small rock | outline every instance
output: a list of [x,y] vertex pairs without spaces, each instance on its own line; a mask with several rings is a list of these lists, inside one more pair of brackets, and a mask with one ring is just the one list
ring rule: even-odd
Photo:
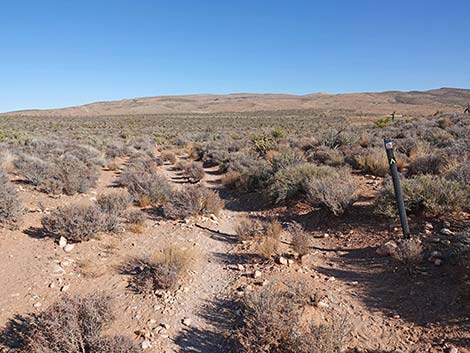
[[453,232],[448,228],[445,227],[441,229],[440,232],[443,235],[453,235]]
[[41,307],[42,304],[39,302],[37,302],[33,304],[33,307],[37,307],[35,308],[40,307]]
[[72,251],[74,247],[74,244],[66,244],[63,248],[64,251],[67,252],[67,253]]
[[439,266],[442,265],[443,260],[438,258],[434,260],[434,264],[435,266]]
[[62,275],[66,272],[65,271],[60,265],[56,264],[53,267],[53,274],[58,275]]
[[253,279],[254,277],[255,279],[260,277],[262,276],[262,272],[258,270],[256,270],[253,275]]
[[65,292],[69,290],[70,286],[71,285],[66,285],[62,286],[60,290],[61,292]]
[[55,283],[53,282],[52,281],[49,285],[49,289],[50,288],[52,289],[56,287]]
[[376,253],[381,256],[390,256],[395,250],[398,246],[397,245],[394,241],[389,241],[384,244],[376,249]]
[[150,340],[146,339],[141,343],[141,346],[143,350],[153,347],[152,346],[152,342]]
[[240,271],[244,271],[245,269],[243,265],[242,264],[238,264],[237,267],[238,270]]
[[427,230],[433,230],[434,228],[432,224],[430,223],[426,223],[424,227],[426,231]]
[[287,265],[288,263],[287,259],[281,256],[278,259],[278,263],[283,265]]
[[61,236],[59,240],[59,246],[60,248],[64,248],[67,244],[67,239],[65,237]]
[[185,318],[182,320],[182,324],[186,326],[190,326],[191,324],[191,319],[189,318]]
[[294,260],[290,259],[288,259],[287,262],[288,266],[292,266],[295,262]]
[[214,214],[210,214],[209,216],[211,220],[216,221],[218,220],[217,216]]
[[169,330],[170,329],[170,325],[166,323],[161,323],[160,326],[162,326],[164,329]]
[[451,347],[446,351],[449,353],[458,353],[458,349],[455,347]]

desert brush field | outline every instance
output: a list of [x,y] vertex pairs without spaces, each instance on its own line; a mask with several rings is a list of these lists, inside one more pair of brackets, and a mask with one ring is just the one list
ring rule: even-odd
[[[463,111],[470,98],[470,90],[448,88],[422,92],[393,92],[334,95],[211,95],[138,98],[55,110],[33,110],[0,114],[0,352],[56,353],[183,352],[309,353],[470,352],[470,114]],[[385,137],[393,140],[412,237],[403,240],[383,141]]]

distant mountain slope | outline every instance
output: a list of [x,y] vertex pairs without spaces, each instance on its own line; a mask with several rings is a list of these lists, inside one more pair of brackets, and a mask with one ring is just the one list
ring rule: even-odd
[[132,115],[153,114],[184,113],[252,112],[257,111],[302,110],[315,110],[326,113],[346,113],[352,115],[389,114],[394,110],[399,114],[431,114],[437,111],[461,111],[466,104],[470,102],[470,89],[442,88],[426,91],[415,91],[405,92],[393,91],[374,93],[329,94],[324,93],[310,94],[301,96],[284,94],[239,94],[217,95],[213,94],[195,95],[149,97],[92,103],[80,106],[59,109],[37,110],[26,110],[0,114],[4,115],[45,116],[59,116],[63,117],[86,116]]

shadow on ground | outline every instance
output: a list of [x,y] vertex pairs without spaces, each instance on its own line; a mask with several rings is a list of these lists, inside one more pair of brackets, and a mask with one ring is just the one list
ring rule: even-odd
[[197,315],[204,321],[204,328],[191,327],[185,329],[175,338],[175,342],[178,346],[181,353],[217,353],[221,352],[228,353],[234,353],[239,351],[234,337],[227,334],[229,332],[233,333],[239,323],[236,313],[238,306],[232,299],[219,299],[205,303]]

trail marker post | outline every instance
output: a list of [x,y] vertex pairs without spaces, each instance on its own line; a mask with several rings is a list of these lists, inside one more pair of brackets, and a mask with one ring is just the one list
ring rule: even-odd
[[393,144],[392,140],[389,138],[385,138],[384,142],[393,182],[395,195],[402,229],[404,238],[409,240],[410,236],[410,232],[404,202],[403,195],[401,187],[399,174],[396,159],[394,155]]

